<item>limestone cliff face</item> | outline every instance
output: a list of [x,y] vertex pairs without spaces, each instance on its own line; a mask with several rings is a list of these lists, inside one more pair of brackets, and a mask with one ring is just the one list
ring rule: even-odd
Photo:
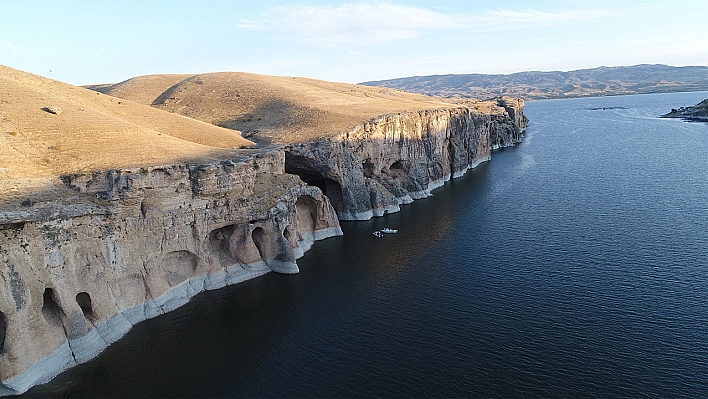
[[284,174],[284,151],[271,150],[237,163],[226,161],[204,165],[175,165],[62,176],[63,183],[88,200],[69,209],[52,209],[52,204],[31,204],[21,210],[0,212],[0,372],[3,394],[21,393],[34,385],[47,381],[68,367],[91,359],[122,336],[136,323],[180,307],[197,293],[246,280],[273,271],[284,273],[298,273],[296,261],[316,240],[342,234],[334,209],[318,188],[306,185],[296,176]]
[[516,144],[528,122],[523,113],[523,100],[506,98],[488,114],[465,107],[442,110],[432,110],[386,116],[357,127],[344,134],[307,143],[286,146],[285,172],[299,175],[307,183],[317,186],[326,194],[341,220],[363,220],[399,210],[399,206],[430,195],[431,190],[440,186],[451,177],[457,177],[469,169],[490,158],[491,150]]
[[464,106],[383,116],[331,138],[266,150],[238,161],[223,161],[200,165],[182,164],[62,176],[63,198],[24,202],[0,211],[0,395],[19,393],[48,380],[69,367],[92,359],[137,323],[179,307],[199,292],[233,284],[271,272],[298,273],[296,261],[316,240],[342,234],[338,220],[361,220],[399,210],[399,206],[430,195],[430,191],[489,158],[493,149],[518,143],[526,123],[522,101],[505,98],[484,112]]

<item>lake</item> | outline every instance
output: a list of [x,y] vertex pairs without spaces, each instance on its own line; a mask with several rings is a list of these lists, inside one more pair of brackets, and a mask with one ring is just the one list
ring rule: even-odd
[[[530,123],[522,144],[495,152],[491,160],[433,192],[434,196],[403,207],[401,212],[363,222],[342,222],[343,236],[320,241],[299,261],[299,275],[270,274],[238,285],[199,295],[181,309],[141,323],[95,360],[70,370],[46,385],[29,390],[25,397],[425,397],[546,398],[591,397],[614,398],[696,398],[708,396],[708,124],[655,118],[673,108],[693,105],[708,97],[708,92],[695,92],[526,102]],[[371,232],[384,227],[399,228],[399,234],[376,238]]]

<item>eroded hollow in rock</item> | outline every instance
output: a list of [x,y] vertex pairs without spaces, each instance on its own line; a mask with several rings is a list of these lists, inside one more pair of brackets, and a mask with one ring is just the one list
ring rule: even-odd
[[236,263],[236,262],[231,255],[230,246],[230,238],[234,230],[234,225],[229,225],[212,231],[209,236],[209,240],[211,249],[218,254],[219,259],[222,264],[229,265]]
[[43,294],[43,302],[42,313],[46,321],[53,327],[57,327],[62,325],[62,318],[64,315],[64,313],[60,306],[57,303],[55,297],[55,291],[51,288],[46,288]]
[[389,166],[389,173],[388,171],[389,176],[395,179],[401,179],[408,175],[410,171],[411,167],[410,161],[402,160],[398,160]]
[[318,187],[328,198],[334,209],[338,211],[341,209],[343,201],[342,188],[337,181],[327,177],[317,168],[312,160],[286,151],[285,154],[285,173],[298,175],[306,184]]
[[252,238],[255,245],[261,257],[261,259],[265,261],[265,252],[264,231],[262,227],[258,227],[253,230],[252,234]]
[[92,304],[90,295],[86,292],[81,292],[76,295],[76,301],[83,313],[85,318],[89,320],[93,320],[94,314],[92,308]]
[[317,204],[315,200],[308,196],[299,196],[295,203],[297,222],[298,229],[301,233],[305,233],[314,231],[316,227]]
[[0,312],[0,353],[2,353],[4,349],[4,345],[6,336],[7,328],[7,319],[4,313]]
[[294,249],[297,245],[297,240],[296,235],[292,226],[288,225],[283,231],[283,235]]
[[399,160],[390,165],[389,169],[394,170],[401,170],[407,173],[410,169],[410,165],[411,166],[409,161],[401,160]]
[[375,170],[375,166],[371,159],[367,158],[362,164],[362,170],[365,177],[369,178],[373,177]]
[[190,252],[184,250],[171,252],[164,257],[164,268],[166,275],[167,281],[170,286],[175,286],[193,276],[194,276],[198,262],[197,256]]

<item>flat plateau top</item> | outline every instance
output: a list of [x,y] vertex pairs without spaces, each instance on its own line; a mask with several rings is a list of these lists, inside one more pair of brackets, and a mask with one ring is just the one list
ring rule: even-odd
[[[433,109],[456,107],[460,105],[453,101],[387,88],[338,83],[298,77],[278,77],[236,72],[223,72],[194,75],[150,75],[137,77],[114,85],[99,85],[87,87],[109,95],[126,99],[216,125],[242,131],[245,137],[253,137],[266,143],[286,144],[333,136],[383,115]],[[465,105],[477,103],[469,100]]]

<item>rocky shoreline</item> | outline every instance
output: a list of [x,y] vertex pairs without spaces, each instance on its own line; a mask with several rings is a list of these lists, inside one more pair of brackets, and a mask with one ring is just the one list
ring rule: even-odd
[[506,98],[490,113],[463,106],[383,116],[333,137],[267,149],[237,162],[227,160],[205,164],[180,164],[63,175],[60,184],[78,198],[69,211],[60,202],[34,202],[0,211],[0,261],[7,266],[0,271],[0,288],[9,294],[0,298],[1,367],[2,395],[17,394],[47,381],[72,366],[90,360],[129,331],[134,324],[180,307],[197,293],[241,282],[271,272],[298,273],[296,260],[318,240],[342,234],[338,220],[362,220],[400,210],[400,205],[429,196],[431,191],[490,158],[492,150],[519,143],[527,122],[523,112],[523,101]]
[[706,99],[694,106],[685,107],[681,107],[678,109],[673,109],[668,113],[660,117],[664,118],[678,118],[682,119],[686,121],[697,122],[708,122],[708,99]]

